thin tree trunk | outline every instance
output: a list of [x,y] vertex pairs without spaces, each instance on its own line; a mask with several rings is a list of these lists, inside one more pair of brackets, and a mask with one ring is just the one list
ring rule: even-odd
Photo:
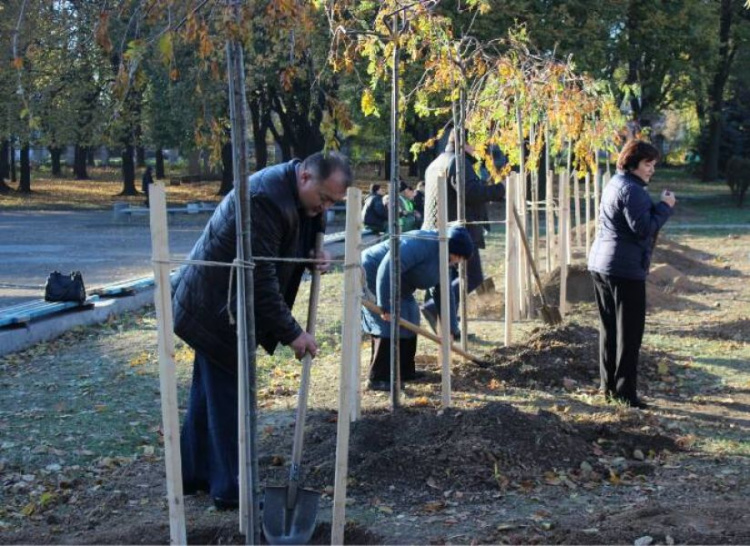
[[86,157],[86,148],[76,143],[74,151],[74,175],[76,180],[85,180],[90,179],[87,172]]
[[62,148],[58,146],[51,146],[48,148],[51,155],[51,160],[52,170],[51,174],[54,176],[61,176],[62,172],[61,165],[61,160]]
[[4,182],[5,180],[9,178],[10,172],[9,158],[10,150],[10,145],[9,140],[5,139],[0,147],[0,182]]
[[142,146],[137,146],[136,149],[136,165],[138,168],[142,168],[146,166],[145,159],[145,148]]
[[222,172],[221,185],[218,192],[221,195],[225,195],[231,191],[233,187],[233,161],[232,144],[230,140],[222,145]]
[[251,117],[253,134],[253,142],[255,151],[256,165],[256,171],[266,167],[268,162],[268,153],[266,145],[267,126],[265,125],[263,117],[260,110],[261,106],[258,98],[249,101],[249,108],[251,113]]
[[10,173],[12,182],[17,182],[17,176],[15,156],[15,147],[11,142],[10,149]]
[[729,76],[730,68],[737,48],[731,45],[730,36],[733,6],[732,0],[721,0],[720,15],[719,44],[719,60],[718,67],[709,90],[708,105],[709,124],[707,149],[704,158],[702,181],[715,180],[719,175],[719,161],[724,102],[723,96],[726,83]]
[[31,193],[31,179],[30,156],[30,147],[28,141],[22,145],[20,159],[20,178],[18,190],[21,193]]
[[9,160],[10,146],[9,141],[5,139],[0,147],[0,194],[5,194],[11,192],[11,187],[7,185],[5,181],[9,176]]
[[136,189],[135,182],[134,145],[125,145],[122,150],[122,166],[123,188],[121,195],[137,195],[138,193]]
[[156,179],[165,179],[164,160],[164,155],[161,146],[158,146],[155,153],[155,173]]

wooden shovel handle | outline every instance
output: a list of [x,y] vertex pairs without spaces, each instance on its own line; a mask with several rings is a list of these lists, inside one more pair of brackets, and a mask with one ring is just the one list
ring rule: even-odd
[[[418,326],[400,317],[399,322],[400,326],[412,332],[427,338],[441,346],[443,343],[440,337],[425,329]],[[479,364],[484,364],[483,360],[450,343],[450,348],[453,352],[469,360]],[[383,314],[383,310],[373,302],[372,302],[363,298],[362,303],[366,308],[380,316]]]

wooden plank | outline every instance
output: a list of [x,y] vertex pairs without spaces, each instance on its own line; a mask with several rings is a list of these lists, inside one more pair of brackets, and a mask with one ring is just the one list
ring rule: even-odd
[[[331,545],[344,544],[345,516],[347,485],[350,427],[353,397],[352,380],[352,373],[358,366],[352,366],[354,360],[359,360],[357,336],[361,337],[361,323],[360,319],[361,293],[358,279],[361,278],[359,241],[361,232],[359,227],[360,215],[361,191],[356,188],[348,188],[347,193],[347,205],[348,209],[346,222],[347,234],[345,254],[344,289],[344,315],[342,323],[342,344],[339,389],[339,402],[337,428],[333,510],[332,509]],[[356,379],[359,384],[358,373]]]
[[[450,408],[451,398],[451,353],[450,346],[452,342],[452,337],[450,327],[450,297],[451,283],[449,275],[449,254],[447,228],[448,215],[447,206],[447,173],[443,172],[438,177],[438,216],[437,220],[439,241],[440,309],[440,336],[442,340],[440,353],[441,371],[441,379],[442,409]],[[480,252],[477,247],[474,252]]]
[[154,272],[156,281],[155,302],[157,319],[160,390],[166,470],[170,533],[170,543],[175,544],[187,544],[183,496],[176,375],[175,371],[173,325],[169,260],[168,235],[165,192],[163,183],[155,182],[149,189],[152,250]]

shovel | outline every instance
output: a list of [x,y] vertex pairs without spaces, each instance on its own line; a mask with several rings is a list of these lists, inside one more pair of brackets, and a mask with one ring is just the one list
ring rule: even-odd
[[[312,357],[308,352],[302,359],[301,382],[298,397],[294,435],[291,467],[287,486],[266,487],[265,491],[262,524],[264,534],[268,543],[273,545],[306,544],[310,541],[316,526],[317,513],[320,494],[314,490],[299,488],[306,414]],[[313,272],[311,284],[307,323],[307,332],[314,336],[320,281],[320,272],[316,268]],[[318,234],[316,241],[316,255],[322,248],[323,234]]]
[[559,308],[547,304],[540,278],[530,250],[528,241],[518,213],[514,205],[512,208],[516,223],[518,227],[528,262],[532,270],[539,292],[542,305],[541,310],[542,320],[549,325],[555,325],[563,323],[562,317]]
[[[404,328],[429,339],[437,344],[442,346],[443,342],[440,337],[417,325],[400,317],[399,325]],[[468,360],[483,367],[487,367],[490,363],[477,357],[455,345],[451,343],[450,350]],[[379,316],[383,314],[383,310],[377,305],[365,297],[362,298],[362,305]]]

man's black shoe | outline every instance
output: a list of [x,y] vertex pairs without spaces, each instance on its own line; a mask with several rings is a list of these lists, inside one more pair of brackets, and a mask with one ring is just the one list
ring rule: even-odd
[[216,509],[221,511],[232,510],[238,509],[239,505],[239,501],[235,499],[223,499],[218,497],[214,497],[213,502]]
[[370,380],[368,383],[368,390],[386,392],[390,392],[390,381],[376,381]]
[[422,314],[429,325],[434,334],[438,334],[437,327],[437,316],[433,311],[426,307],[422,307],[421,310]]
[[640,409],[647,409],[651,406],[639,398],[635,398],[633,399],[627,400],[627,405],[633,408]]
[[427,376],[426,372],[422,371],[415,371],[413,375],[404,377],[402,377],[402,381],[418,381],[426,378]]

